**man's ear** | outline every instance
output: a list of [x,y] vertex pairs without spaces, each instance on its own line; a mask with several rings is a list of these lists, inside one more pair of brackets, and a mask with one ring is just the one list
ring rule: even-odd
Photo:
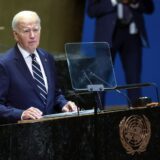
[[13,31],[13,35],[15,40],[16,40],[17,42],[18,38],[17,36],[18,36],[17,33],[18,32]]

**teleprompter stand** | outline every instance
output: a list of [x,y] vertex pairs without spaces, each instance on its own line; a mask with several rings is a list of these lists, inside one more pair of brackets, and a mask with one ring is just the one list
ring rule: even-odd
[[69,43],[65,44],[65,48],[68,66],[71,80],[72,88],[76,91],[86,91],[91,93],[94,94],[95,99],[96,101],[95,114],[97,114],[98,109],[102,109],[103,108],[101,100],[101,96],[102,92],[108,89],[112,89],[116,87],[116,81],[111,57],[110,53],[110,49],[108,43],[104,42],[87,42],[83,43]]

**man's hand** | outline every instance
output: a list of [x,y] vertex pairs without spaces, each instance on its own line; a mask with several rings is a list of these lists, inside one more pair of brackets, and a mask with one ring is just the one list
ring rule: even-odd
[[62,108],[62,112],[68,112],[77,111],[77,107],[78,108],[75,104],[74,102],[68,101],[66,105]]
[[31,107],[29,108],[22,113],[21,119],[23,120],[27,120],[32,119],[32,120],[36,119],[40,119],[42,116],[42,112],[38,109],[34,107]]

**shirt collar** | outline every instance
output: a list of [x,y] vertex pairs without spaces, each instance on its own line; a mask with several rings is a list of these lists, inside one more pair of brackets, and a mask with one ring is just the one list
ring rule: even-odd
[[[30,58],[30,54],[32,53],[30,53],[24,49],[18,44],[17,45],[24,59],[28,58],[29,56]],[[38,56],[38,54],[36,50],[33,52],[36,56],[37,58]]]

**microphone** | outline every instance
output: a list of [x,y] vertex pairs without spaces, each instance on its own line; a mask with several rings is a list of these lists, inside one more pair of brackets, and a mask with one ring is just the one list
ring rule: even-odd
[[[130,99],[127,95],[127,94],[124,93],[119,90],[123,89],[127,89],[125,90],[130,89],[134,89],[138,88],[147,87],[151,86],[155,88],[156,92],[156,93],[158,104],[160,103],[159,94],[159,90],[158,86],[154,83],[136,83],[132,84],[128,84],[123,86],[118,86],[114,88],[110,88],[106,90],[114,90],[119,93],[123,95],[127,99],[128,103],[129,106],[127,107],[132,108],[132,106],[133,108],[132,103]],[[90,71],[90,74],[105,84],[109,86],[111,85],[106,82],[101,78],[94,73]]]
[[84,77],[88,80],[89,84],[93,85],[91,84],[93,84],[89,77],[88,76],[84,70],[83,73]]
[[112,87],[109,83],[105,81],[100,77],[93,72],[91,71],[89,71],[91,76],[95,77],[96,79],[103,83],[112,88]]
[[[105,81],[100,77],[94,73],[95,72],[90,71],[90,75],[94,76],[94,77],[103,83],[112,88],[106,89],[108,90],[113,90],[122,95],[126,98],[124,99],[127,99],[129,109],[130,108],[132,108],[132,103],[130,99],[127,95],[127,94],[124,93],[119,90],[118,87],[113,88],[109,83]],[[124,87],[124,89],[125,89],[125,88]]]

